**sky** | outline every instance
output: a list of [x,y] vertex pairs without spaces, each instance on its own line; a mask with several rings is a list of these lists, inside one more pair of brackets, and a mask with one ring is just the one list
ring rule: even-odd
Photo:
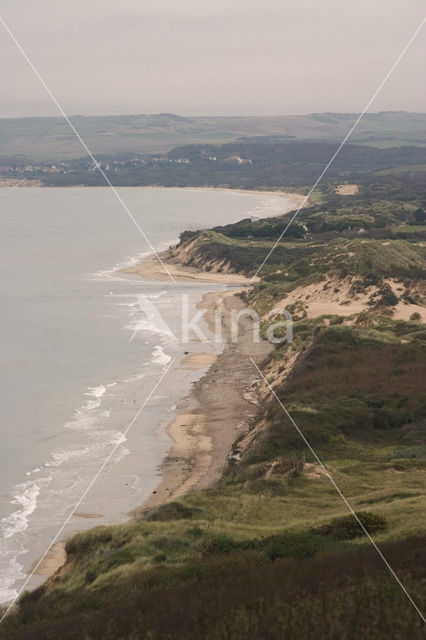
[[[192,0],[2,0],[0,14],[66,113],[91,115],[173,112],[183,115],[283,115],[328,111],[360,113],[426,14],[424,0]],[[0,23],[1,95],[0,116],[58,115],[57,109],[4,27]],[[369,110],[391,110],[426,111],[426,94],[424,82],[424,65],[426,54],[426,24]]]

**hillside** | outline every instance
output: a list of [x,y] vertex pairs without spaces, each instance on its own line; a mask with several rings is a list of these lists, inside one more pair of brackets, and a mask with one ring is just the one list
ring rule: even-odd
[[[251,117],[186,117],[165,113],[145,115],[89,116],[73,115],[71,121],[94,154],[113,154],[130,153],[135,154],[164,153],[179,145],[202,143],[221,143],[245,136],[286,136],[304,139],[327,139],[333,141],[342,140],[358,114],[337,114],[328,113],[299,116]],[[0,156],[24,155],[30,160],[75,158],[86,154],[63,117],[29,117],[25,118],[0,118]],[[426,113],[383,112],[374,114],[366,114],[355,131],[352,139],[358,143],[376,145],[380,147],[426,144]]]
[[[371,178],[350,195],[339,195],[337,182],[327,182],[316,202],[303,209],[290,232],[283,237],[253,286],[244,288],[238,295],[261,316],[263,337],[283,305],[292,313],[294,340],[277,345],[259,364],[263,376],[255,375],[253,413],[234,443],[220,481],[206,488],[195,490],[155,509],[145,509],[132,523],[78,533],[67,542],[67,563],[42,587],[21,597],[18,610],[0,626],[0,638],[15,640],[47,638],[137,640],[255,640],[259,638],[320,640],[421,639],[424,634],[423,622],[331,484],[330,473],[420,609],[426,604],[425,528],[426,416],[424,365],[426,354],[425,293],[424,185],[407,177],[375,182]],[[254,274],[289,218],[264,220],[243,220],[236,224],[183,234],[177,247],[164,254],[164,259],[210,271]],[[287,417],[277,398],[292,416],[306,441]],[[220,358],[214,372],[220,377]]]

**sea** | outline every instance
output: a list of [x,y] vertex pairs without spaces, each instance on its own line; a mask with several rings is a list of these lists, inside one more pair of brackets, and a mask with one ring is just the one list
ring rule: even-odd
[[[0,604],[13,600],[22,589],[37,586],[43,578],[36,575],[26,584],[32,568],[59,533],[62,541],[74,532],[97,525],[123,522],[154,491],[161,478],[160,465],[172,443],[166,431],[178,404],[205,370],[196,371],[180,366],[186,352],[213,352],[220,349],[204,324],[205,340],[192,333],[187,344],[181,344],[179,322],[183,303],[188,305],[189,318],[196,314],[196,306],[207,291],[221,290],[227,286],[192,282],[154,282],[121,273],[122,268],[133,265],[150,253],[150,247],[109,188],[5,188],[0,189],[0,259],[1,317],[0,370],[1,386],[0,419]],[[118,192],[156,251],[177,243],[180,232],[235,222],[243,218],[276,216],[292,209],[291,201],[279,195],[208,189],[122,188]]]

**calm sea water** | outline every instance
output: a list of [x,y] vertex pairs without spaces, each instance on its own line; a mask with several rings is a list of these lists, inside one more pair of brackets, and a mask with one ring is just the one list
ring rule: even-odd
[[[199,350],[200,344],[180,345],[163,329],[143,316],[137,303],[140,293],[155,303],[166,323],[175,328],[182,294],[187,294],[192,311],[203,293],[213,289],[213,285],[152,283],[118,273],[117,268],[134,262],[149,249],[108,188],[36,189],[0,188],[0,268],[2,337],[0,351],[1,400],[0,407],[0,602],[13,598],[23,583],[30,567],[42,554],[116,442],[119,447],[60,538],[81,528],[125,520],[129,510],[142,502],[151,493],[159,479],[158,467],[171,442],[164,431],[178,401],[187,394],[200,373],[177,368],[185,351]],[[176,241],[181,231],[231,222],[250,215],[269,216],[288,211],[290,202],[276,196],[202,190],[156,189],[120,189],[123,198],[155,247],[162,248]],[[121,434],[148,396],[170,358],[176,358],[168,375],[155,391],[126,439]],[[145,318],[142,331],[129,343],[135,325]],[[205,351],[213,350],[213,344],[202,345]]]

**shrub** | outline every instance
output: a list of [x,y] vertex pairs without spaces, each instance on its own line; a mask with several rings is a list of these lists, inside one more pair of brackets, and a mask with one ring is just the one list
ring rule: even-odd
[[97,576],[95,572],[92,570],[88,570],[86,573],[85,578],[85,582],[87,583],[91,583],[95,581]]
[[237,551],[255,551],[264,553],[267,557],[273,560],[280,558],[295,558],[299,559],[311,557],[317,553],[331,548],[335,549],[336,545],[336,540],[332,540],[325,535],[319,534],[315,531],[296,532],[288,532],[274,535],[261,539],[253,539],[240,541],[236,541],[227,536],[216,536],[206,541],[202,546],[202,553],[203,557],[218,555],[228,555]]
[[112,535],[111,528],[101,526],[93,529],[88,532],[82,532],[75,535],[66,542],[65,550],[67,554],[85,553],[94,547],[100,544],[109,543],[112,539]]
[[381,299],[381,303],[387,306],[395,306],[398,302],[398,297],[395,295],[390,286],[386,284],[380,289],[378,293]]
[[229,554],[241,548],[241,544],[233,539],[225,535],[218,535],[205,540],[201,545],[201,551],[202,557],[214,556],[215,555]]
[[204,534],[203,530],[198,526],[193,526],[195,527],[190,527],[186,532],[188,536],[194,539],[198,539],[202,537]]
[[332,548],[336,548],[336,543],[326,536],[317,534],[316,532],[303,532],[299,533],[287,533],[275,535],[264,539],[260,542],[260,547],[272,561],[281,558],[294,558],[299,559],[313,557],[316,553]]
[[313,529],[311,531],[321,535],[330,536],[342,540],[352,539],[365,534],[357,519],[358,518],[369,534],[385,529],[387,525],[386,519],[382,516],[369,512],[356,512],[357,518],[352,515],[335,518],[328,524]]
[[171,535],[164,535],[152,540],[152,545],[157,549],[161,551],[171,553],[178,552],[188,547],[189,544],[187,540]]
[[158,563],[163,562],[164,562],[168,559],[167,558],[166,554],[162,553],[161,553],[154,556],[154,561]]
[[110,554],[106,561],[105,560],[105,565],[107,568],[109,570],[125,564],[130,564],[134,562],[136,558],[134,554],[130,549],[125,548],[120,550],[114,549],[109,550]]
[[19,605],[24,606],[38,602],[46,593],[46,589],[44,585],[43,585],[31,591],[27,591],[27,590],[23,592],[19,599]]
[[188,507],[179,502],[170,502],[155,509],[147,513],[146,520],[151,521],[166,521],[184,519],[189,519],[199,514],[200,510]]

